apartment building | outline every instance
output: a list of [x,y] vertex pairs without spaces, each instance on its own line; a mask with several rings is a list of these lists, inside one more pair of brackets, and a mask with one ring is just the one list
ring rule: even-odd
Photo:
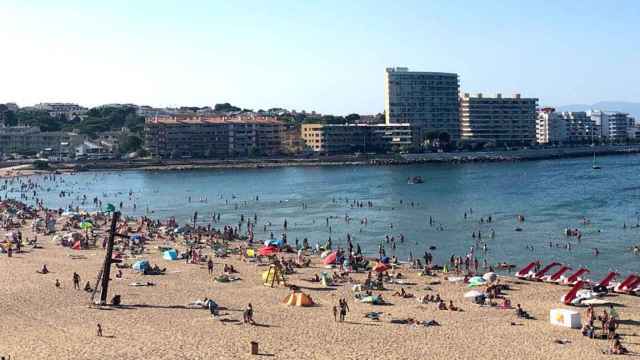
[[603,139],[610,141],[621,141],[626,140],[629,136],[629,129],[635,125],[635,121],[627,113],[617,112],[609,112],[598,110],[590,110],[587,114],[596,125],[599,125],[600,129],[599,136]]
[[561,144],[567,142],[568,138],[567,131],[567,123],[560,113],[556,112],[554,108],[545,107],[538,112],[536,123],[536,139],[539,144]]
[[0,127],[0,151],[3,155],[12,154],[17,154],[34,155],[39,152],[45,150],[56,153],[60,153],[60,149],[68,146],[80,144],[84,140],[85,136],[76,133],[59,131],[53,132],[42,132],[38,127],[24,126],[17,126],[13,127]]
[[419,137],[415,135],[419,133],[416,129],[409,124],[302,124],[302,137],[308,150],[319,153],[331,154],[361,152],[373,152],[386,151],[394,149],[408,148],[419,143]]
[[530,145],[536,141],[536,109],[538,98],[523,98],[520,94],[516,94],[512,97],[502,97],[501,93],[493,97],[484,97],[481,93],[474,97],[466,93],[460,100],[461,128],[461,139],[470,141],[484,141],[500,145]]
[[570,143],[588,143],[593,142],[598,139],[600,131],[598,126],[586,112],[579,111],[577,112],[563,112],[559,114],[566,121],[567,137],[566,141]]
[[38,110],[47,111],[50,116],[55,117],[64,116],[67,120],[71,120],[78,116],[83,115],[89,110],[77,104],[69,103],[38,103],[32,107]]
[[447,132],[453,141],[457,141],[460,137],[459,121],[460,117],[458,101],[459,101],[459,83],[458,74],[452,73],[410,71],[405,66],[385,69],[385,86],[384,90],[385,104],[385,118],[386,124],[409,124],[413,126],[421,126],[425,132]]
[[167,158],[193,157],[198,158],[222,158],[258,155],[275,155],[281,152],[283,125],[276,117],[258,116],[251,114],[232,116],[216,116],[182,115],[158,117],[148,117],[145,121],[145,145],[154,157]]

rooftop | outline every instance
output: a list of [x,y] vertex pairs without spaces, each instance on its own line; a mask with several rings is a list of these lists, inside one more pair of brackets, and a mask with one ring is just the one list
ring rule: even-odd
[[245,115],[223,116],[225,115],[215,116],[181,115],[177,115],[175,116],[158,116],[148,117],[145,119],[145,123],[150,124],[155,124],[174,125],[183,124],[187,125],[191,124],[195,125],[200,124],[266,124],[277,125],[283,123],[275,117],[267,116]]

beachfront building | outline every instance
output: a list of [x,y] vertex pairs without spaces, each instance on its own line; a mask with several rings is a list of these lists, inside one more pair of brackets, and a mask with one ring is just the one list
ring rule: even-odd
[[558,145],[567,142],[568,137],[567,134],[567,123],[560,113],[556,112],[554,108],[545,107],[539,110],[537,115],[536,126],[536,139],[538,144],[553,144]]
[[282,145],[282,153],[289,155],[296,155],[304,152],[305,148],[305,143],[302,137],[302,130],[300,124],[284,124],[282,127],[282,133],[281,137]]
[[25,126],[15,126],[13,127],[0,127],[0,153],[3,155],[13,154],[28,155],[34,155],[42,151],[46,151],[50,153],[58,155],[70,144],[79,144],[84,140],[85,136],[76,133],[59,131],[53,132],[42,132],[39,127]]
[[418,143],[419,135],[418,129],[408,124],[315,124],[302,124],[302,137],[308,150],[318,153],[333,154],[360,152],[379,152],[393,150],[399,151],[410,148]]
[[560,114],[566,123],[567,131],[567,142],[572,143],[592,143],[599,138],[599,128],[587,114],[586,112],[580,111],[576,112],[562,112]]
[[635,121],[627,113],[617,112],[609,112],[598,110],[590,110],[587,114],[595,124],[600,127],[599,137],[604,140],[613,142],[626,140],[629,136],[629,129],[634,126]]
[[501,93],[493,97],[485,97],[481,94],[472,97],[466,92],[460,101],[461,127],[461,138],[465,141],[480,141],[497,145],[530,145],[536,141],[536,109],[538,98],[523,98],[520,94],[516,94],[512,97],[502,97]]
[[409,124],[413,126],[420,126],[426,132],[446,132],[452,141],[457,141],[460,136],[459,119],[460,121],[458,100],[459,96],[459,83],[458,74],[452,73],[409,71],[405,66],[385,69],[385,86],[384,90],[385,104],[385,124]]
[[263,155],[274,155],[280,153],[282,144],[281,140],[283,123],[274,117],[260,116],[253,114],[242,114],[233,116],[215,116],[183,115],[156,117],[148,117],[145,121],[145,145],[154,157],[163,158],[222,158]]

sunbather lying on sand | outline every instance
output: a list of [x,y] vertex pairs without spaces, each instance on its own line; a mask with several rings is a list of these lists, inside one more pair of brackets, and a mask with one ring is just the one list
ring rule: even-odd
[[400,292],[397,291],[392,294],[392,296],[399,296],[403,298],[410,298],[414,296],[413,294],[407,293],[405,292],[404,288],[401,288]]

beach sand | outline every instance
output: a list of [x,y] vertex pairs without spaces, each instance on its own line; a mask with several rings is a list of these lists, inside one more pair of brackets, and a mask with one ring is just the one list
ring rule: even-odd
[[[89,307],[90,294],[72,287],[72,272],[80,273],[82,287],[87,280],[93,287],[105,253],[100,249],[76,251],[53,244],[51,237],[38,236],[43,248],[12,256],[0,255],[0,354],[18,359],[232,359],[258,358],[250,353],[250,341],[258,341],[261,357],[284,359],[369,359],[378,358],[401,359],[427,358],[434,359],[581,359],[604,358],[601,352],[609,343],[605,340],[594,340],[581,336],[580,331],[549,325],[550,308],[565,308],[558,300],[569,287],[516,281],[509,278],[500,278],[514,288],[507,293],[514,305],[520,303],[536,320],[518,320],[513,310],[480,307],[462,298],[468,287],[459,283],[450,283],[439,277],[421,277],[408,272],[409,281],[417,284],[404,289],[418,296],[437,293],[447,301],[452,300],[463,312],[437,311],[435,304],[421,305],[414,298],[402,299],[390,295],[401,286],[389,285],[383,296],[394,305],[377,306],[355,302],[349,284],[328,289],[300,280],[324,270],[316,264],[287,277],[288,282],[302,287],[318,304],[312,308],[288,307],[280,303],[290,292],[284,287],[270,288],[263,285],[260,274],[265,268],[240,261],[239,257],[215,258],[216,274],[222,273],[223,263],[232,264],[239,272],[241,280],[228,283],[214,282],[207,272],[206,266],[163,260],[155,244],[148,244],[144,258],[167,269],[167,275],[145,276],[126,268],[123,279],[116,279],[113,269],[110,294],[120,294],[126,307],[101,309]],[[621,318],[631,324],[622,324],[623,344],[633,351],[640,351],[637,337],[639,308],[640,298],[628,296],[613,296]],[[225,322],[212,318],[208,310],[185,308],[188,303],[207,296],[229,310],[221,310]],[[351,310],[345,323],[335,323],[331,309],[343,297],[347,299]],[[408,317],[423,320],[436,319],[442,326],[430,327],[391,324],[387,320]],[[253,304],[256,326],[242,324],[242,311],[249,302]],[[379,323],[363,317],[368,311],[385,312]],[[135,281],[153,281],[156,287],[133,287],[127,285]],[[437,280],[442,284],[430,286],[434,291],[425,291],[426,282]],[[45,263],[51,272],[44,276],[36,273]],[[102,324],[104,337],[96,337],[96,326]],[[63,283],[60,289],[53,286],[57,278]],[[555,344],[556,339],[570,340],[567,344]],[[87,259],[73,259],[68,255],[83,255]],[[363,280],[366,274],[355,274],[354,279]],[[28,224],[23,232],[29,235]]]

